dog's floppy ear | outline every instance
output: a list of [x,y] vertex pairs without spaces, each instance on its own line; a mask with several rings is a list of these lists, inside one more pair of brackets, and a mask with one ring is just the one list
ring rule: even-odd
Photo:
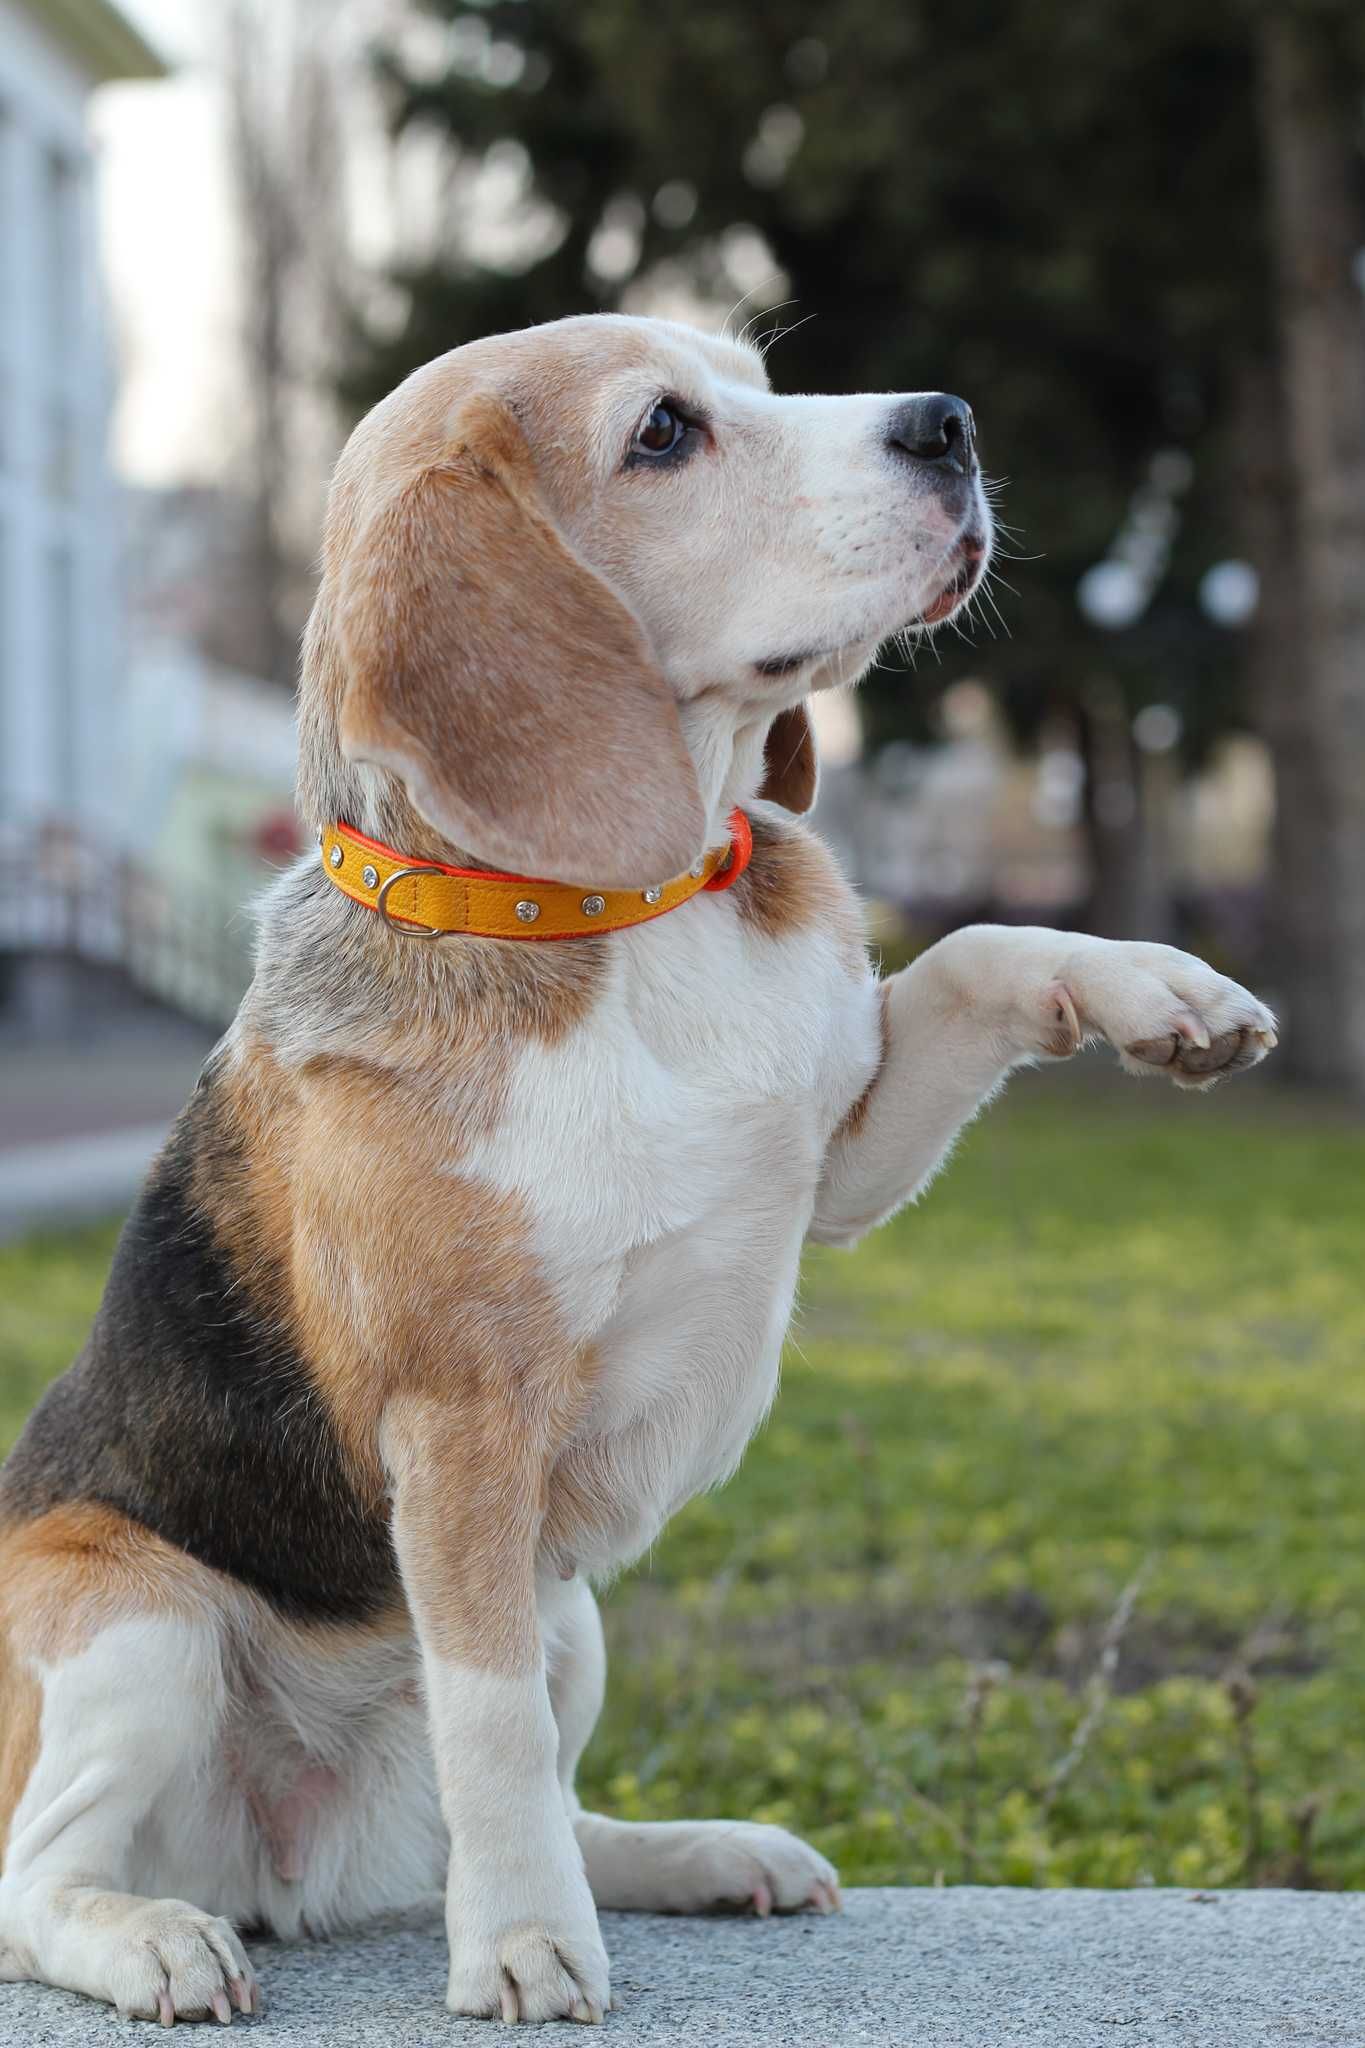
[[809,707],[803,703],[778,713],[769,727],[764,746],[764,778],[758,793],[760,798],[775,802],[797,815],[809,812],[814,805],[818,782],[818,762]]
[[684,871],[701,852],[706,821],[673,698],[637,621],[601,579],[576,559],[541,507],[529,452],[514,419],[496,399],[480,395],[463,407],[456,436],[442,458],[401,484],[354,538],[338,571],[337,629],[346,674],[339,729],[346,757],[385,766],[401,779],[415,808],[446,838],[491,864],[547,879],[622,887],[658,883]]

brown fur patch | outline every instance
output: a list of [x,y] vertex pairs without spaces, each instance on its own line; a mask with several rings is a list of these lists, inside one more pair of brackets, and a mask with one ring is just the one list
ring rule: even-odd
[[203,1191],[244,1272],[279,1293],[275,1304],[346,1447],[361,1496],[378,1506],[394,1481],[394,1533],[406,1590],[423,1633],[447,1655],[505,1670],[522,1665],[535,1636],[534,1573],[551,1467],[590,1389],[591,1363],[567,1340],[531,1249],[523,1205],[457,1172],[462,1144],[497,1120],[507,1078],[506,1054],[495,1047],[457,1067],[437,1063],[402,1074],[354,1059],[326,1055],[288,1073],[262,1047],[253,1047],[221,1081],[226,1110],[247,1152],[236,1180]]
[[289,1297],[288,1271],[293,1225],[287,1166],[280,1140],[295,1106],[287,1080],[270,1055],[260,1050],[244,1059],[225,1062],[214,1075],[212,1136],[196,1150],[190,1178],[191,1193],[250,1298],[278,1324],[287,1325]]
[[863,909],[826,846],[808,830],[756,814],[751,819],[754,851],[749,867],[731,891],[742,921],[765,937],[778,939],[822,925],[832,929],[855,972],[866,961]]
[[9,1524],[0,1539],[0,1628],[11,1656],[51,1659],[77,1654],[107,1624],[139,1612],[198,1614],[224,1596],[217,1579],[183,1552],[111,1509],[89,1501],[63,1505],[31,1520]]
[[426,1106],[433,1077],[422,1077],[412,1093],[360,1062],[330,1056],[310,1063],[294,1080],[298,1113],[287,1143],[292,1201],[291,1285],[299,1340],[339,1426],[360,1455],[373,1456],[380,1419],[390,1399],[407,1390],[459,1399],[466,1380],[501,1363],[514,1372],[565,1348],[552,1304],[527,1247],[527,1218],[516,1200],[458,1175],[458,1158],[470,1127]]
[[883,980],[879,986],[879,1033],[880,1047],[877,1065],[863,1092],[846,1113],[835,1133],[832,1143],[842,1139],[856,1139],[864,1128],[871,1106],[873,1094],[885,1063],[889,1039],[889,984]]
[[456,1401],[403,1397],[391,1404],[384,1421],[384,1446],[394,1482],[394,1538],[408,1595],[426,1643],[441,1657],[506,1674],[526,1671],[539,1647],[534,1574],[542,1546],[551,1462],[584,1404],[586,1388],[571,1368],[538,1375],[534,1398],[500,1372],[474,1378]]
[[41,1687],[25,1665],[4,1630],[0,1628],[0,1867],[2,1867],[12,1820],[38,1756],[41,1713]]
[[808,813],[814,805],[818,781],[818,765],[812,722],[808,707],[803,703],[780,712],[771,723],[764,744],[764,779],[758,793],[763,800],[771,801],[798,815]]
[[223,1147],[205,1147],[196,1162],[195,1195],[253,1298],[296,1342],[348,1445],[373,1477],[378,1419],[395,1385],[428,1385],[433,1371],[458,1377],[466,1350],[480,1343],[479,1316],[469,1314],[464,1296],[478,1296],[484,1312],[509,1321],[535,1298],[524,1259],[507,1257],[525,1230],[518,1205],[458,1178],[452,1170],[469,1142],[493,1129],[506,1100],[516,1037],[461,1007],[449,1032],[416,1025],[406,1033],[378,1022],[368,1041],[373,1057],[322,1054],[289,1069],[260,1041],[241,1046],[217,1073],[215,1089]]

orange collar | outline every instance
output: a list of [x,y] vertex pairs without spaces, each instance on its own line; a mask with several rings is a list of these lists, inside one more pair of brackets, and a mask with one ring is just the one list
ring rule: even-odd
[[433,939],[448,935],[543,941],[591,936],[648,922],[680,906],[702,890],[727,890],[747,868],[752,852],[752,837],[746,813],[736,808],[728,819],[730,838],[727,846],[711,850],[685,875],[647,889],[588,892],[562,883],[412,860],[338,822],[320,836],[323,873],[348,897],[378,912],[391,929],[403,936]]

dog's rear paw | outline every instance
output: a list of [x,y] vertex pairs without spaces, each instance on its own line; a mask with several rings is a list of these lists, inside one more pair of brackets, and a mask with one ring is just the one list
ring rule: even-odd
[[[653,1910],[682,1913],[717,1911],[751,1912],[759,1917],[807,1910],[830,1914],[841,1909],[838,1875],[832,1864],[803,1841],[780,1827],[748,1822],[706,1821],[664,1824],[657,1832],[646,1826],[632,1831],[639,1902]],[[630,1853],[621,1842],[615,1853]],[[623,1873],[616,1872],[618,1891]]]
[[826,1859],[799,1838],[781,1828],[759,1823],[696,1823],[698,1841],[685,1862],[687,1883],[697,1902],[679,1905],[675,1910],[698,1911],[713,1909],[750,1910],[759,1917],[809,1910],[827,1914],[839,1911],[842,1904],[837,1871]]

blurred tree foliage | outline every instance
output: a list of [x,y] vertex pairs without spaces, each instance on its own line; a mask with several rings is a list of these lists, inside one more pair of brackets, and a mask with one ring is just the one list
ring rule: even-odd
[[[1022,561],[1001,601],[1009,629],[992,643],[987,613],[972,645],[940,633],[912,688],[884,672],[864,696],[873,739],[914,731],[937,687],[968,667],[994,682],[1021,739],[1064,719],[1086,754],[1099,928],[1122,926],[1132,911],[1140,828],[1130,713],[1151,700],[1176,705],[1192,761],[1231,725],[1266,722],[1263,691],[1295,689],[1282,659],[1300,620],[1286,506],[1280,338],[1263,113],[1266,33],[1278,21],[1312,42],[1340,95],[1339,121],[1358,143],[1365,28],[1356,0],[1171,0],[955,0],[654,0],[421,0],[420,15],[448,30],[437,61],[411,62],[400,39],[380,54],[397,133],[435,129],[470,161],[517,144],[529,195],[553,208],[553,231],[499,264],[451,252],[401,276],[405,317],[357,349],[348,390],[355,403],[376,398],[414,365],[471,336],[579,310],[647,304],[650,287],[680,277],[715,300],[736,296],[729,257],[741,226],[762,236],[791,302],[758,319],[759,335],[778,330],[769,370],[781,389],[956,389],[975,405],[987,470],[1010,479],[999,503]],[[1122,631],[1103,631],[1081,613],[1076,586],[1136,517],[1166,560],[1142,616]],[[1241,633],[1212,623],[1198,600],[1201,577],[1219,559],[1250,556],[1263,575],[1258,627]],[[1144,499],[1154,460],[1172,487]]]
[[[1033,560],[990,668],[1027,728],[1059,694],[1069,699],[1098,665],[1123,674],[1134,701],[1177,698],[1197,747],[1228,718],[1233,681],[1226,636],[1209,627],[1194,598],[1199,573],[1233,545],[1216,460],[1200,461],[1186,509],[1187,537],[1141,626],[1116,638],[1085,624],[1074,599],[1078,577],[1104,555],[1154,452],[1170,445],[1204,455],[1220,427],[1228,327],[1249,342],[1267,322],[1256,170],[1248,49],[1210,14],[1137,0],[1101,8],[969,0],[952,8],[860,0],[638,6],[624,0],[495,0],[475,18],[527,54],[523,85],[489,86],[472,67],[414,79],[393,50],[384,57],[399,126],[436,122],[468,152],[512,136],[527,152],[533,184],[564,216],[558,245],[517,271],[451,264],[406,278],[410,311],[401,331],[369,352],[355,389],[375,397],[415,364],[471,335],[613,304],[658,263],[680,263],[719,299],[733,298],[722,239],[739,222],[758,229],[784,276],[793,303],[757,328],[793,327],[773,348],[773,381],[787,389],[956,389],[976,406],[988,469],[1011,478],[1001,509]],[[610,207],[638,229],[639,257],[626,274],[604,278],[589,260],[594,233]],[[875,715],[881,733],[904,730],[915,695],[884,688]],[[944,675],[978,657],[944,639]],[[439,0],[428,11],[456,19],[474,10]]]

